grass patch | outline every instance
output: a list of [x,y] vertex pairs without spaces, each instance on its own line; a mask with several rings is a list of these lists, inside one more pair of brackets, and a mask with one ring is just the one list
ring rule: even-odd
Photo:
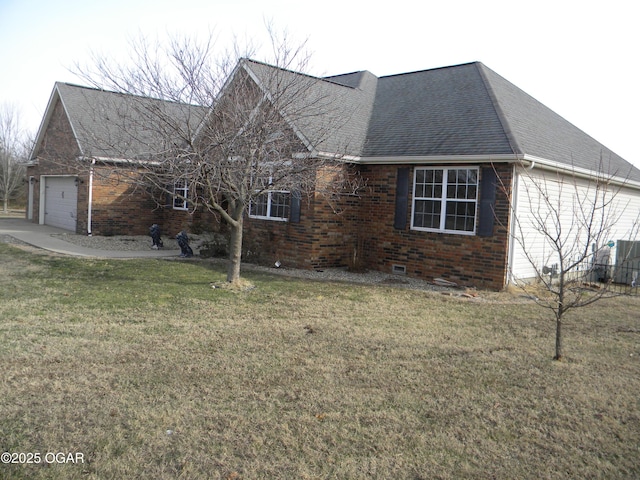
[[535,304],[510,294],[462,298],[384,287],[313,282],[247,272],[246,278],[255,288],[236,292],[210,286],[223,281],[226,273],[206,262],[154,260],[108,261],[34,255],[0,243],[0,358],[4,373],[0,382],[1,452],[82,452],[86,462],[79,464],[0,465],[0,478],[72,478],[411,478],[632,478],[640,476],[637,458],[640,451],[640,327],[638,299],[625,298],[599,303],[583,311],[566,326],[567,362],[552,362],[554,325]]

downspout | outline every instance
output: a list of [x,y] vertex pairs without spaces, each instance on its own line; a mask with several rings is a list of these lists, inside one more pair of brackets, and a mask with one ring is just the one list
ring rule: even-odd
[[[509,237],[507,261],[507,285],[513,284],[514,278],[514,271],[513,273],[516,242],[515,239],[517,234],[516,225],[517,220],[516,217],[517,213],[516,210],[518,203],[518,195],[519,175],[517,166],[513,165],[513,174],[511,192],[511,209],[509,229]],[[534,161],[528,169],[533,168]]]
[[[509,242],[507,260],[508,277],[507,284],[513,284],[516,279],[514,272],[515,250],[519,243],[515,239],[518,234],[517,223],[517,210],[519,202],[519,191],[520,177],[523,172],[530,172],[536,167],[536,160],[527,159],[527,160],[522,159],[520,164],[514,164],[514,171],[512,183],[511,213],[509,231]],[[519,165],[521,166],[522,172],[519,171]],[[524,165],[526,161],[529,165]]]
[[92,237],[92,208],[93,186],[93,181],[94,171],[95,159],[92,159],[91,166],[89,174],[88,199],[88,206],[87,229],[87,235]]

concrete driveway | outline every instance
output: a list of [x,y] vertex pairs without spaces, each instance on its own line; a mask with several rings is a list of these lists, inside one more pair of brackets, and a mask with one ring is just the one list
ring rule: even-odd
[[46,250],[67,255],[102,258],[155,258],[179,256],[180,250],[159,250],[139,251],[113,251],[88,248],[73,244],[55,236],[61,234],[70,234],[69,231],[45,225],[39,225],[21,218],[9,217],[0,219],[0,235],[8,235],[27,244]]

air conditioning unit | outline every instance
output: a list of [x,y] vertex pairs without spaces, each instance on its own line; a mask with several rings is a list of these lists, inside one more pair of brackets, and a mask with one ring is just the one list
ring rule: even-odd
[[616,260],[614,274],[614,283],[638,286],[638,278],[640,270],[640,241],[630,241],[618,240],[617,245]]

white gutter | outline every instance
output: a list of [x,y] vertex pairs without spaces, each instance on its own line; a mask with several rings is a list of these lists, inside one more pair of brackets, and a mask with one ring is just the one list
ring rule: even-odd
[[[512,178],[510,209],[509,231],[507,259],[507,274],[506,285],[512,284],[514,280],[513,269],[514,265],[516,241],[515,240],[517,232],[516,231],[517,215],[516,208],[518,204],[518,196],[519,174],[516,168],[514,166]],[[529,168],[533,168],[536,162],[532,162]]]
[[340,160],[345,161],[343,162],[361,163],[361,157],[352,155],[332,153],[319,151],[316,155],[321,158],[326,158]]
[[598,176],[618,185],[640,189],[640,181],[632,180],[616,175],[616,172],[610,173],[603,171],[599,172],[592,170],[553,161],[542,158],[529,155],[524,155],[522,165],[528,170],[535,168],[543,170],[559,172],[586,179],[592,179]]
[[158,166],[163,164],[159,161],[147,160],[134,160],[122,158],[108,157],[96,156],[92,157],[92,161],[98,161],[106,163],[110,163],[121,164],[119,163],[127,164],[135,166],[136,165],[147,165]]
[[521,155],[511,154],[506,154],[502,155],[446,155],[426,156],[422,155],[412,156],[394,156],[372,157],[363,157],[359,159],[358,163],[367,164],[419,164],[442,163],[450,163],[454,162],[463,164],[501,162],[514,162],[521,161],[525,158]]
[[461,164],[500,163],[518,163],[527,170],[540,169],[564,173],[582,178],[591,179],[598,176],[603,177],[617,185],[640,189],[640,181],[633,180],[617,175],[616,173],[598,172],[588,169],[526,154],[503,154],[501,155],[450,155],[428,156],[395,156],[373,157],[353,157],[349,160],[360,164],[428,164],[451,163]]

